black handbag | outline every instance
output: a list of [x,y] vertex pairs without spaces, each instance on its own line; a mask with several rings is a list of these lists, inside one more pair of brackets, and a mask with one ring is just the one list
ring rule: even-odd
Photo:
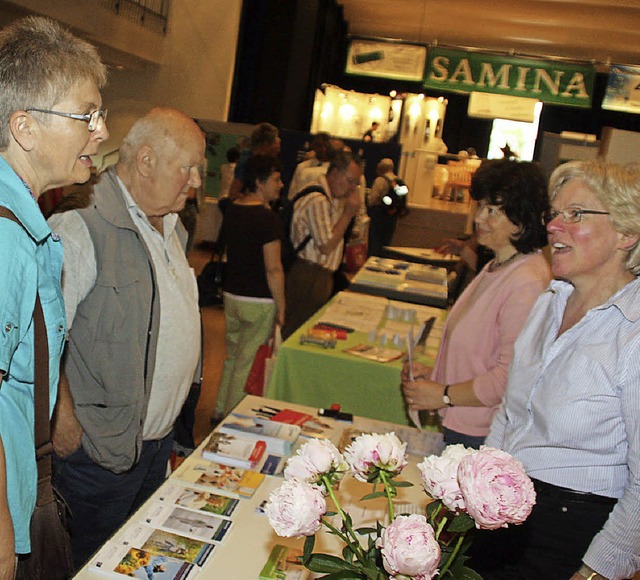
[[[39,294],[37,294],[34,312],[34,365],[35,451],[38,477],[36,507],[31,519],[30,528],[31,553],[19,556],[16,574],[16,580],[64,580],[70,577],[74,570],[68,526],[70,515],[67,505],[51,484],[53,446],[51,440],[49,414],[49,360],[48,343],[44,317]],[[12,212],[6,208],[0,206],[0,215],[22,225]]]
[[206,264],[197,278],[197,282],[199,295],[199,305],[203,307],[215,305],[221,305],[223,302],[223,287],[226,264],[218,254],[213,259]]

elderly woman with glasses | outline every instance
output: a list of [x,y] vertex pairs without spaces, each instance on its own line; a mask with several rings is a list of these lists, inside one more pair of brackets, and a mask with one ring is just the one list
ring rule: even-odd
[[39,295],[45,322],[48,341],[49,399],[51,408],[56,399],[59,376],[59,362],[65,339],[65,314],[60,285],[62,254],[61,242],[53,235],[35,201],[44,190],[89,180],[92,156],[97,152],[100,142],[108,137],[99,89],[105,83],[106,71],[94,47],[77,38],[53,21],[38,17],[29,17],[18,21],[0,31],[0,261],[3,269],[0,278],[0,455],[0,580],[14,579],[15,554],[27,554],[30,550],[29,524],[36,498],[36,471],[34,447],[34,306]]
[[505,450],[521,460],[537,491],[537,504],[525,524],[478,537],[474,567],[486,578],[630,579],[640,568],[640,347],[640,167],[594,162],[570,162],[555,169],[550,182],[551,209],[544,217],[552,251],[552,271],[556,279],[538,301],[516,343],[504,404],[495,419],[486,444]]
[[510,160],[485,161],[473,176],[470,195],[478,202],[475,224],[478,242],[493,251],[495,256],[472,281],[456,302],[449,315],[434,370],[417,363],[407,364],[403,370],[403,389],[408,408],[441,412],[445,443],[477,448],[483,443],[506,388],[508,368],[512,357],[514,342],[535,302],[551,280],[549,266],[539,249],[548,243],[541,217],[549,207],[545,177],[537,165]]

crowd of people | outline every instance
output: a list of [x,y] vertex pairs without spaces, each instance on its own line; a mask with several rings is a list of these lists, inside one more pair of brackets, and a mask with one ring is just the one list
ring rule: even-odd
[[[26,17],[0,30],[0,259],[4,269],[0,282],[0,571],[0,580],[12,580],[32,549],[29,529],[37,495],[34,432],[34,387],[41,362],[34,355],[34,327],[39,303],[46,323],[54,485],[73,512],[70,530],[75,567],[80,567],[164,481],[177,425],[192,410],[202,382],[202,341],[197,285],[186,256],[188,235],[179,215],[201,187],[206,138],[192,118],[174,108],[156,107],[135,121],[120,145],[118,163],[102,174],[87,192],[62,206],[46,221],[35,201],[45,190],[89,181],[93,156],[109,135],[100,92],[107,74],[95,48],[46,18]],[[406,362],[401,385],[408,409],[440,413],[445,443],[477,447],[484,444],[506,450],[522,462],[535,487],[538,501],[526,523],[475,537],[471,563],[485,578],[624,579],[640,570],[640,281],[640,168],[597,161],[568,162],[555,170],[548,185],[537,164],[506,159],[484,162],[474,175],[470,192],[477,205],[472,242],[445,241],[441,247],[461,254],[475,275],[451,308],[434,368]],[[397,222],[379,204],[396,178],[392,159],[381,160],[367,200],[362,160],[337,140],[320,133],[311,143],[311,158],[299,164],[284,195],[278,128],[268,123],[258,124],[245,151],[230,150],[225,178],[228,193],[219,243],[227,254],[224,296],[226,356],[213,419],[218,421],[239,403],[256,350],[279,328],[286,339],[332,297],[348,241],[368,209],[371,218],[370,247],[374,253],[389,243]],[[279,201],[291,212],[289,225],[270,206]],[[283,260],[285,246],[293,249],[290,262]],[[551,266],[540,250],[549,245]],[[362,138],[371,139],[375,126]]]

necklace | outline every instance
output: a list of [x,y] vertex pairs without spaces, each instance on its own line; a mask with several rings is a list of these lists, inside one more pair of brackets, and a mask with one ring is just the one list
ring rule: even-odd
[[494,259],[489,266],[488,269],[489,272],[493,272],[498,269],[511,263],[520,255],[520,252],[516,252],[506,259],[502,261],[497,261],[494,257]]

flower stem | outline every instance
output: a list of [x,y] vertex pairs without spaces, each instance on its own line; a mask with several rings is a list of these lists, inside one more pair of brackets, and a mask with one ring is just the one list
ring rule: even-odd
[[463,541],[466,535],[466,532],[462,532],[458,538],[455,546],[450,556],[447,561],[446,565],[440,570],[439,577],[443,578],[445,573],[451,566],[454,562]]
[[346,534],[338,530],[324,519],[322,521],[324,524],[341,538],[354,554],[358,560],[363,565],[365,565],[365,560],[361,548],[360,543],[347,516],[343,510],[336,496],[335,495],[329,479],[325,474],[322,478],[323,483],[329,494],[346,528],[347,532]]
[[380,476],[384,485],[385,491],[387,497],[389,510],[389,517],[391,523],[395,518],[395,512],[392,501],[393,495],[390,484],[387,479],[387,473],[384,471],[380,471]]

